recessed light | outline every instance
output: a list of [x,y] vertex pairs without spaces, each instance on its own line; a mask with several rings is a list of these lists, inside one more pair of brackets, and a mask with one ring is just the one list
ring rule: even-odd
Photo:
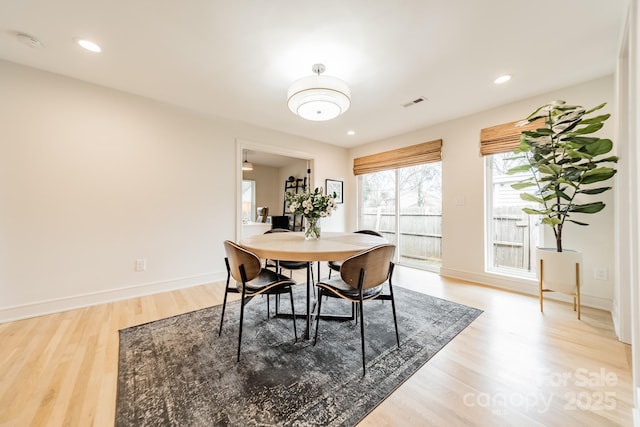
[[349,130],[347,133],[347,135],[355,135],[355,131],[353,130]]
[[93,42],[85,39],[80,39],[78,38],[74,41],[83,48],[92,52],[98,53],[102,50],[100,46]]
[[510,80],[511,79],[511,75],[502,75],[494,80],[494,83],[497,84],[502,84]]

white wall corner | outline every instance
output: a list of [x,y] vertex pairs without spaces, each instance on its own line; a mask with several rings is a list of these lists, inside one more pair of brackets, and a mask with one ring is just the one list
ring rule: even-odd
[[217,272],[165,281],[136,285],[127,287],[98,292],[42,301],[10,307],[0,308],[0,323],[2,323],[50,314],[112,302],[174,290],[192,287],[226,280],[226,271]]

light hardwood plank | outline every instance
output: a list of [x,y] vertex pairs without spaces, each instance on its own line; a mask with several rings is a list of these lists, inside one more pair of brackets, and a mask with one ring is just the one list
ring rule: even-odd
[[[630,348],[616,339],[609,313],[584,307],[581,321],[577,320],[569,304],[545,300],[545,313],[539,313],[537,298],[441,277],[431,273],[398,267],[393,284],[482,309],[484,313],[444,348],[360,423],[362,427],[421,425],[474,426],[504,425],[523,426],[624,426],[632,424],[632,404]],[[224,282],[211,284],[8,323],[0,325],[0,426],[112,426],[114,422],[118,361],[118,330],[221,303],[224,293]],[[304,281],[304,272],[295,272],[297,280]]]

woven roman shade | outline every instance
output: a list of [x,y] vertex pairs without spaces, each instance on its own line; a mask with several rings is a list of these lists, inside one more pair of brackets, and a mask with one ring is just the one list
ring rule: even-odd
[[523,126],[515,126],[519,121],[511,122],[483,129],[481,131],[480,151],[483,156],[513,151],[519,146],[521,133],[526,130],[533,130],[544,127],[545,123],[544,119],[540,119]]
[[353,169],[354,175],[359,175],[387,170],[396,169],[428,163],[441,161],[441,155],[442,139],[432,141],[423,143],[367,156],[355,158]]

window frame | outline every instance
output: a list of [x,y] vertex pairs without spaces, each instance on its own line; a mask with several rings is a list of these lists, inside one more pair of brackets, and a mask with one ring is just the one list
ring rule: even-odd
[[[494,245],[495,228],[494,215],[494,172],[493,165],[494,155],[505,154],[505,152],[500,153],[488,154],[484,156],[485,179],[484,183],[485,191],[485,195],[484,204],[485,208],[484,217],[484,246],[485,272],[492,274],[497,274],[510,277],[529,279],[536,279],[537,275],[534,252],[535,244],[529,243],[530,247],[530,253],[531,269],[528,271],[517,267],[499,266],[495,266]],[[534,236],[535,242],[542,242],[542,228],[530,215],[526,215],[529,221],[529,227],[533,227],[529,234]]]
[[[364,209],[364,204],[362,199],[363,193],[363,185],[364,177],[371,174],[387,171],[393,172],[394,182],[394,189],[395,193],[394,198],[394,210],[395,242],[397,249],[394,255],[394,262],[400,265],[438,273],[442,266],[442,235],[440,243],[440,262],[437,264],[428,264],[422,265],[400,261],[400,255],[402,250],[401,227],[400,220],[401,222],[400,183],[400,169],[412,167],[417,165],[409,165],[396,168],[390,168],[357,175],[357,224],[358,228],[362,228],[362,220]],[[442,175],[442,160],[423,163],[421,165],[428,165],[432,163],[438,163],[440,166],[440,174]],[[442,222],[442,188],[440,188],[440,216]]]

